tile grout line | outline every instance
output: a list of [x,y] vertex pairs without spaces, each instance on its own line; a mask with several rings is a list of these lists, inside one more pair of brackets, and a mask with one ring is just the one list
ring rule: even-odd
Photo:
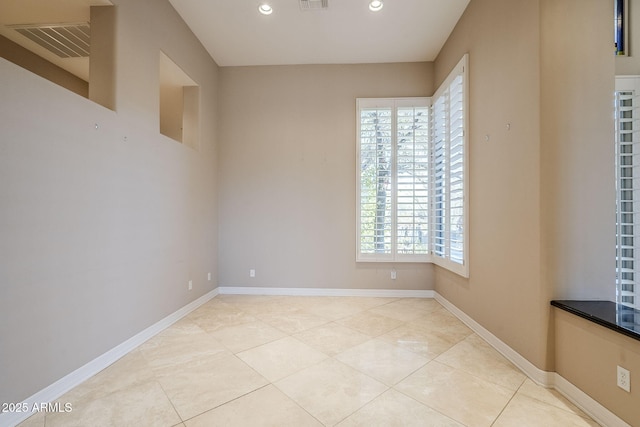
[[[507,390],[511,392],[511,389],[507,387],[492,380],[481,377],[472,372],[451,365],[443,361],[437,359],[446,353],[451,350],[457,345],[461,343],[471,337],[475,335],[484,342],[486,342],[477,333],[473,332],[457,342],[451,347],[437,356],[432,359],[434,361],[441,364],[464,373],[482,381],[489,383]],[[516,393],[524,383],[528,377],[511,362],[503,356],[498,352],[496,351],[499,357],[507,361],[509,365],[522,374],[524,378],[516,390]],[[495,351],[492,347],[491,349]]]
[[526,380],[526,378],[525,378],[517,389],[514,391],[512,395],[504,406],[492,422],[490,426],[494,426],[494,425],[499,419],[509,405],[515,397],[517,393],[520,389]]
[[186,423],[185,422],[185,421],[180,413],[175,406],[174,402],[170,398],[161,382],[156,378],[156,373],[152,371],[154,375],[154,381],[157,382],[160,387],[165,395],[165,396],[171,405],[179,419],[180,419],[182,424]]
[[[467,425],[460,421],[455,419],[450,416],[427,404],[420,401],[398,389],[396,389],[396,385],[397,385],[401,382],[399,382],[391,388],[393,390],[399,393],[415,402],[428,408],[449,419],[466,427],[466,426]],[[423,367],[432,362],[430,360],[428,363],[423,366]]]
[[[577,413],[570,409],[563,407],[558,406],[533,396],[525,393],[521,393],[521,395],[529,399],[535,400],[537,402],[546,406],[549,406],[554,408],[565,412],[569,414],[578,416],[584,419],[596,422],[591,417],[570,401],[568,399],[561,395],[562,399],[565,399],[569,403],[577,408],[581,413]],[[527,376],[523,382],[521,386],[518,388],[517,393],[520,393],[520,390],[528,378],[531,381]],[[554,389],[545,389],[548,390],[558,392]]]
[[203,415],[204,414],[208,413],[228,404],[238,400],[260,390],[261,390],[273,384],[269,382],[269,383],[259,387],[227,401],[219,404],[200,413],[196,414],[191,417],[181,422],[185,423]]

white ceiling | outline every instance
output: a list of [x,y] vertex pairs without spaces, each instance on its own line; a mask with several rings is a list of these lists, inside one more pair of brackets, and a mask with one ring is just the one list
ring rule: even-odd
[[329,9],[301,11],[298,0],[263,0],[273,6],[273,14],[266,16],[258,13],[259,0],[169,0],[176,10],[220,66],[371,63],[406,62],[430,61],[434,60],[468,4],[470,0],[384,0],[384,6],[381,11],[374,13],[368,9],[369,0],[329,0]]
[[[329,9],[302,11],[297,0],[169,0],[218,64],[222,66],[306,64],[334,64],[432,61],[436,57],[470,0],[384,0],[384,8],[375,14],[368,9],[369,0],[328,0]],[[108,5],[110,0],[0,0],[0,34],[6,37],[83,79],[88,80],[88,58],[59,58],[13,30],[9,25],[22,24],[48,24],[64,22],[88,22],[90,5]],[[258,13],[258,7],[263,1],[268,3],[275,9],[271,15],[265,16]]]

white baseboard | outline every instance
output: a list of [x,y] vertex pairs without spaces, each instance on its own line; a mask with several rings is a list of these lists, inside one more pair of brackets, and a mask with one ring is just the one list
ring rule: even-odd
[[436,292],[434,298],[449,311],[453,314],[506,358],[521,370],[537,384],[547,388],[553,387],[553,372],[544,371],[538,368],[490,332],[453,304]]
[[555,372],[544,371],[538,368],[454,305],[435,291],[434,298],[442,305],[517,367],[534,382],[543,387],[555,389],[600,425],[610,427],[631,427],[630,425],[571,383]]
[[591,417],[596,422],[603,426],[612,427],[632,427],[630,425],[596,401],[563,377],[554,372],[554,388],[561,394]]
[[[143,343],[213,298],[218,294],[218,290],[214,289],[161,320],[105,353],[33,395],[20,403],[28,408],[33,408],[37,404],[52,402],[70,390],[112,364]],[[29,412],[0,413],[0,426],[13,427],[34,414]]]
[[225,286],[217,288],[220,295],[256,295],[279,296],[338,296],[369,297],[428,298],[434,298],[434,290],[406,290],[384,289],[349,289],[327,288],[294,288],[260,287]]

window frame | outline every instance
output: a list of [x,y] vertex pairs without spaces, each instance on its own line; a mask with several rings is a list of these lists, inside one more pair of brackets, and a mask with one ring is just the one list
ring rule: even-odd
[[[640,223],[637,219],[636,209],[621,211],[621,206],[628,203],[632,205],[640,203],[637,193],[640,189],[632,183],[640,179],[632,173],[640,171],[640,165],[632,160],[640,160],[640,154],[633,149],[640,149],[640,144],[636,128],[638,120],[637,116],[640,112],[640,76],[616,76],[615,85],[615,132],[616,206],[616,301],[623,305],[635,308],[640,307],[640,284],[637,278],[640,274],[640,251],[636,242],[640,239]],[[620,116],[621,110],[619,104],[621,97],[621,93],[628,93],[627,97],[632,103],[630,107],[631,116],[622,120]],[[632,140],[621,141],[621,134],[631,135]],[[621,152],[621,144],[629,147],[632,151]],[[620,129],[623,123],[631,124],[631,128]],[[631,215],[631,221],[622,220],[622,215],[626,216]],[[630,162],[621,163],[621,157],[629,158]],[[623,169],[628,169],[632,174],[621,174]],[[630,198],[622,197],[622,193],[631,193]],[[632,182],[631,186],[622,185],[623,181]],[[622,241],[627,239],[631,239],[632,243]],[[621,230],[628,227],[627,232]],[[631,251],[632,255],[624,252]]]
[[[468,201],[469,185],[469,166],[468,107],[468,55],[466,54],[452,70],[432,97],[368,98],[356,98],[356,253],[356,262],[392,262],[397,263],[406,262],[433,263],[464,277],[469,277],[469,205]],[[398,253],[397,218],[398,179],[397,174],[397,109],[403,107],[423,107],[429,107],[429,156],[428,249],[427,254],[406,254]],[[368,108],[392,108],[392,150],[391,187],[393,196],[391,200],[391,253],[362,253],[361,224],[361,194],[362,190],[361,169],[361,111]],[[451,259],[451,228],[450,219],[452,215],[447,201],[446,213],[448,219],[444,229],[446,243],[444,253],[439,254],[434,251],[434,231],[435,191],[433,146],[435,128],[433,114],[433,107],[439,98],[448,95],[451,85],[460,76],[462,80],[461,120],[462,156],[462,187],[461,194],[463,230],[461,234],[462,240],[462,264]],[[445,125],[448,142],[451,137],[449,100],[447,97],[445,108],[448,119]],[[451,176],[445,174],[447,198],[451,192],[450,186]],[[451,161],[447,154],[446,162]],[[450,150],[447,142],[446,150]]]
[[[431,262],[464,277],[469,277],[469,162],[469,134],[468,129],[469,101],[468,54],[465,54],[441,84],[432,97],[432,101],[434,105],[442,95],[448,92],[452,84],[458,76],[462,76],[462,125],[463,173],[462,186],[463,219],[464,225],[462,234],[463,242],[463,258],[462,263],[455,262],[451,258],[450,250],[451,238],[451,228],[449,225],[445,231],[445,239],[446,243],[445,254],[443,255],[436,254],[432,246],[431,257]],[[430,130],[435,131],[435,126],[432,125]],[[431,238],[433,239],[433,233],[430,231]]]
[[[356,148],[356,183],[357,187],[356,210],[356,262],[430,262],[429,254],[400,254],[396,251],[398,246],[397,225],[397,195],[398,191],[397,168],[397,109],[411,107],[431,109],[431,98],[425,97],[403,97],[401,98],[356,98],[356,105],[357,141]],[[391,202],[391,253],[362,253],[361,248],[361,200],[362,186],[360,157],[361,159],[361,125],[360,114],[362,109],[371,109],[374,108],[388,108],[392,109],[391,132],[392,137],[391,146],[392,157],[391,172],[391,189],[392,193]]]

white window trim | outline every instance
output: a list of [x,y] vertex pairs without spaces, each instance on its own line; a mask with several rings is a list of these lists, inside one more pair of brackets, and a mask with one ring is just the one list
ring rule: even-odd
[[[464,277],[469,277],[469,147],[468,116],[469,112],[468,95],[468,54],[465,54],[431,98],[419,98],[415,97],[378,99],[360,98],[356,99],[356,133],[357,137],[356,152],[356,183],[357,187],[356,208],[356,262],[424,262],[433,263]],[[413,106],[423,104],[431,107],[432,101],[437,99],[447,90],[454,79],[461,75],[463,78],[464,107],[463,126],[464,173],[463,182],[463,212],[464,218],[463,241],[464,258],[462,264],[452,261],[446,252],[444,257],[433,253],[433,230],[429,229],[430,249],[429,254],[417,255],[397,254],[395,242],[392,246],[392,251],[388,254],[361,254],[361,246],[360,233],[361,229],[360,206],[361,183],[360,170],[360,108],[386,107]],[[395,207],[395,196],[392,200],[392,218],[393,239],[396,240]],[[395,195],[397,189],[397,183],[395,177],[396,170],[392,170],[392,183]],[[396,124],[394,119],[392,126],[392,135],[396,134]],[[430,206],[434,202],[430,200]],[[432,198],[432,191],[429,197]],[[430,127],[430,132],[434,131]]]
[[[633,267],[622,266],[622,262],[620,248],[622,244],[620,239],[621,215],[617,207],[616,212],[616,297],[617,303],[636,308],[640,307],[640,285],[637,278],[640,276],[640,264],[638,251],[636,242],[640,239],[637,230],[640,225],[636,222],[635,213],[632,222],[624,222],[623,224],[632,226],[634,230],[631,236],[634,240],[633,246],[624,245],[625,248],[631,248],[634,252],[634,257],[625,261],[633,263]],[[628,144],[635,146],[638,144],[636,126],[638,121],[636,114],[640,109],[638,105],[640,90],[640,76],[635,75],[633,76],[616,76],[615,85],[615,92],[631,92],[633,101],[633,128],[629,131],[633,136],[633,141]],[[616,151],[616,205],[619,206],[620,200],[620,165],[619,163],[620,133],[619,129],[620,121],[618,106],[616,105],[616,135],[615,139]],[[633,282],[628,282],[622,280],[622,272],[626,269],[626,273],[632,272],[634,276]],[[633,283],[633,290],[623,289],[623,284],[629,285]],[[636,185],[632,185],[632,188],[625,188],[634,192],[634,197],[637,189]],[[639,167],[636,163],[632,166],[635,171]],[[619,103],[618,95],[616,95],[616,104]],[[632,203],[637,204],[636,197]],[[637,155],[634,150],[634,157]]]
[[[394,119],[396,108],[403,107],[425,106],[430,107],[431,103],[431,98],[425,97],[404,97],[400,98],[356,98],[356,119],[357,127],[356,132],[358,143],[356,153],[356,179],[357,191],[356,222],[356,262],[377,262],[418,263],[431,262],[430,254],[398,254],[396,249],[397,247],[397,218],[396,213],[397,197],[393,197],[391,201],[392,222],[391,226],[393,233],[391,253],[386,254],[372,253],[362,253],[360,236],[361,224],[360,208],[359,203],[361,193],[360,162],[360,112],[362,108],[391,108],[394,112]],[[392,164],[391,177],[394,196],[397,195],[396,162]],[[395,140],[397,133],[397,120],[392,120],[392,135],[394,135],[394,150],[396,145]]]
[[450,260],[447,256],[443,257],[432,252],[431,257],[431,262],[464,277],[469,277],[469,190],[469,137],[468,126],[469,104],[468,69],[468,54],[465,54],[452,70],[436,91],[432,98],[434,102],[447,90],[452,82],[457,76],[461,75],[463,80],[464,108],[465,113],[463,117],[464,153],[463,206],[463,213],[465,221],[463,233],[464,260],[462,264]]

